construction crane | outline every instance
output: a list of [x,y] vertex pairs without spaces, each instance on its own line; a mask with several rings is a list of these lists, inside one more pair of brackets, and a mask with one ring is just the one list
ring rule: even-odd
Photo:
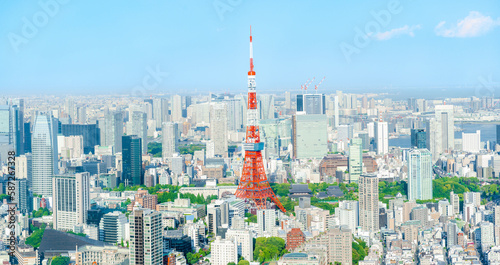
[[316,85],[315,86],[315,87],[316,92],[318,87],[319,87],[326,77],[322,77],[324,78]]
[[307,89],[307,83],[309,83],[310,79],[309,79],[304,83],[306,84],[301,85],[301,91],[303,91]]
[[305,90],[307,90],[307,89],[311,83],[315,80],[315,77],[313,77],[313,79],[305,86]]

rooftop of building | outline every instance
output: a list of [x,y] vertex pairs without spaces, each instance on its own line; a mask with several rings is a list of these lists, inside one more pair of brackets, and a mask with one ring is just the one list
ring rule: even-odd
[[90,245],[93,246],[108,246],[110,245],[101,241],[95,240],[85,237],[79,236],[61,231],[56,230],[48,228],[44,230],[44,233],[40,244],[39,251],[46,254],[44,256],[53,256],[47,253],[50,253],[56,255],[63,253],[67,253],[69,251],[74,251],[78,245],[78,247]]

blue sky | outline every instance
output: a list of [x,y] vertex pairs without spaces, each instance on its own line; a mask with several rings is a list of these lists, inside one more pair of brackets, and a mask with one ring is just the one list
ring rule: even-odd
[[[500,4],[499,0],[481,1],[301,1],[297,0],[279,1],[212,0],[202,1],[110,1],[43,0],[39,1],[1,1],[0,6],[0,91],[4,94],[126,94],[143,86],[146,78],[152,89],[145,89],[146,93],[175,93],[179,91],[216,92],[246,92],[246,73],[248,69],[248,28],[252,24],[254,39],[254,57],[258,91],[300,91],[300,85],[314,76],[317,81],[326,76],[321,88],[325,91],[336,90],[363,89],[367,91],[386,88],[405,90],[438,87],[476,87],[481,77],[492,76],[493,81],[500,82]],[[360,45],[354,39],[367,33],[369,41]],[[390,14],[390,19],[377,20],[371,13]],[[162,74],[150,79],[152,69]],[[39,3],[49,3],[48,8]]]

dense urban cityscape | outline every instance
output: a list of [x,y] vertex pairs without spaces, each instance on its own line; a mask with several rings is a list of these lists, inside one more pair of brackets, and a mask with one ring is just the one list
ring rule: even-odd
[[[198,60],[196,46],[177,47],[178,51],[193,50],[188,68],[211,76],[212,70],[244,59],[246,66],[233,65],[241,77],[227,81],[228,72],[207,81],[207,87],[236,80],[238,89],[161,89],[171,70],[174,80],[182,79],[169,63],[147,65],[145,76],[124,94],[104,90],[86,94],[85,88],[54,93],[52,90],[29,92],[16,89],[14,83],[27,85],[26,81],[2,81],[0,77],[0,265],[500,265],[500,100],[495,94],[500,85],[490,76],[477,78],[480,84],[458,87],[424,86],[414,89],[391,87],[340,89],[343,72],[326,70],[284,90],[261,89],[259,75],[263,72],[266,89],[273,74],[266,58],[276,54],[262,47],[277,40],[261,40],[281,34],[260,29],[264,26],[238,28],[238,35],[228,34],[235,45],[229,50],[220,36],[220,47]],[[378,69],[369,58],[381,47],[365,48],[370,42],[415,38],[415,32],[422,32],[423,24],[386,28],[391,23],[400,23],[408,4],[392,0],[377,11],[370,11],[370,19],[362,30],[354,28],[354,42],[340,42],[338,45],[347,75],[353,69],[370,82],[384,76],[370,75],[364,65]],[[12,32],[6,36],[18,59],[34,57],[30,45],[45,47],[44,29],[49,36],[60,24],[44,28],[65,15],[58,15],[63,9],[71,10],[71,2],[44,0],[31,20],[24,17],[20,35]],[[434,36],[450,41],[485,35],[500,25],[500,19],[471,10],[468,16],[452,24],[443,20],[434,27]],[[442,72],[429,74],[419,70],[422,65],[432,65],[430,58],[413,60],[397,67],[431,82],[473,73],[475,65],[463,70],[457,66],[466,64],[446,57],[449,51],[438,51],[451,66]],[[231,17],[238,25],[251,19],[241,19],[241,1],[213,1],[214,14],[221,22]],[[208,69],[198,62],[226,49],[233,62],[218,62]],[[35,77],[28,68],[22,77],[41,84],[53,78]],[[140,43],[156,42],[162,34],[155,32],[155,42],[146,37],[131,41],[140,48]],[[120,54],[120,46],[108,47],[106,54]],[[215,30],[237,32],[229,23]],[[393,44],[391,53],[396,55],[405,44]],[[76,77],[61,73],[61,84]],[[494,73],[500,64],[484,62]],[[482,52],[462,51],[464,57]],[[84,76],[97,82],[103,76]],[[498,46],[490,58],[498,58]],[[161,50],[152,50],[153,56],[160,56]],[[117,73],[125,69],[115,62]],[[439,47],[459,47],[446,43]],[[67,65],[69,74],[77,70]],[[84,52],[79,57],[95,56]]]

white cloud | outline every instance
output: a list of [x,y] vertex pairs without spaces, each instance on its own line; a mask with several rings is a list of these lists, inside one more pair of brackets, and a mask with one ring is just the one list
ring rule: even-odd
[[480,13],[476,11],[471,11],[467,17],[462,20],[458,21],[456,25],[453,25],[446,27],[446,22],[444,21],[440,22],[435,28],[435,31],[438,36],[447,37],[460,37],[458,38],[475,37],[480,36],[485,34],[497,26],[500,26],[500,17],[495,20],[489,16],[485,16]]
[[401,35],[408,35],[412,37],[414,37],[414,31],[422,28],[421,27],[420,25],[416,25],[412,26],[405,25],[405,26],[398,28],[393,29],[385,32],[379,32],[372,35],[372,39],[373,38],[377,40],[388,40],[394,37]]

